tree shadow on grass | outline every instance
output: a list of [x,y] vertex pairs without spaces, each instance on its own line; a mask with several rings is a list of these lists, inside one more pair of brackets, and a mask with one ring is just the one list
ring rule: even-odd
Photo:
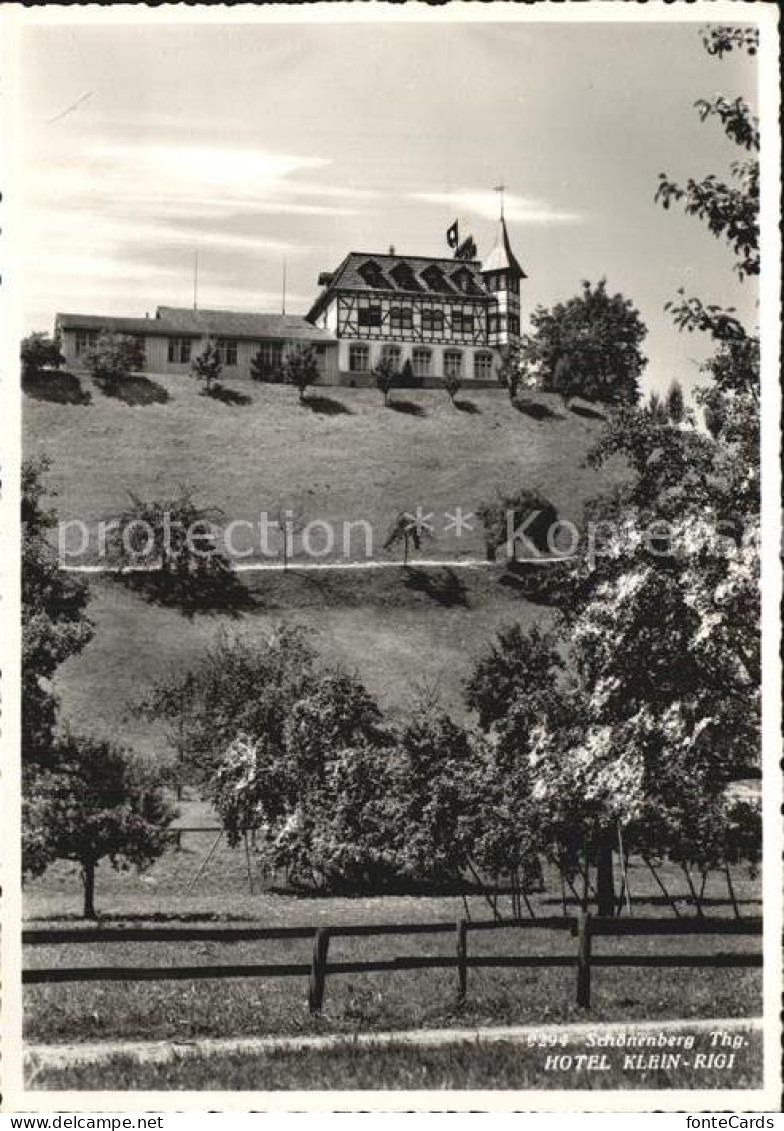
[[606,414],[603,412],[589,406],[578,404],[574,404],[570,406],[570,411],[576,415],[589,419],[606,421]]
[[572,591],[573,584],[570,580],[570,567],[568,562],[548,561],[544,557],[541,564],[512,561],[508,561],[506,570],[498,580],[499,584],[514,591],[532,603],[545,606],[558,607],[562,605]]
[[252,398],[247,395],[228,388],[220,383],[215,383],[209,389],[205,388],[200,391],[200,395],[208,397],[227,405],[236,406],[243,406],[251,403]]
[[423,407],[413,402],[396,398],[389,401],[386,407],[396,412],[403,414],[419,417],[424,417],[426,413]]
[[452,568],[446,567],[436,570],[429,570],[408,566],[404,573],[404,584],[406,588],[420,592],[444,607],[470,607],[465,584]]
[[257,608],[257,602],[236,574],[230,568],[205,575],[173,576],[160,570],[136,570],[118,573],[113,575],[117,582],[123,584],[152,604],[178,609],[189,620],[198,615],[208,616],[225,615],[235,619]]
[[341,402],[332,398],[321,395],[311,395],[302,401],[303,406],[318,414],[331,416],[340,415],[354,415],[353,410]]
[[113,383],[102,382],[99,386],[102,393],[108,397],[119,400],[126,404],[133,407],[167,403],[170,399],[168,391],[159,384],[142,375],[134,374],[123,378]]
[[467,400],[456,400],[454,402],[455,407],[460,411],[472,415],[481,414],[481,410],[474,402]]
[[26,921],[31,924],[55,922],[68,922],[83,923],[87,929],[93,929],[105,923],[201,923],[241,922],[251,926],[256,925],[252,915],[235,914],[227,912],[130,912],[126,913],[118,912],[102,913],[98,911],[96,920],[85,920],[79,912],[63,913],[55,913],[31,917]]
[[545,404],[528,399],[524,397],[517,397],[513,402],[514,406],[519,412],[536,420],[561,420],[566,418],[562,414],[557,412]]
[[83,389],[79,378],[67,371],[51,370],[32,376],[22,378],[22,389],[25,395],[37,400],[66,405],[86,405],[92,402],[92,393]]

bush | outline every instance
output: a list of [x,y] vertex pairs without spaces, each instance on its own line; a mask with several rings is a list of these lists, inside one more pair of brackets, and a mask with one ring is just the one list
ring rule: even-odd
[[557,546],[551,544],[551,531],[559,521],[559,514],[553,503],[535,488],[524,488],[510,496],[499,495],[494,502],[483,505],[476,511],[484,526],[488,560],[494,560],[499,547],[506,545],[512,559],[516,561],[518,544],[528,542],[537,554],[557,553]]
[[35,379],[46,370],[57,370],[63,365],[65,360],[61,352],[59,340],[51,338],[47,333],[36,332],[29,335],[22,340],[20,351],[23,380]]
[[97,384],[112,387],[135,372],[142,371],[145,366],[144,349],[142,343],[130,335],[126,335],[102,332],[95,345],[84,356],[84,363]]

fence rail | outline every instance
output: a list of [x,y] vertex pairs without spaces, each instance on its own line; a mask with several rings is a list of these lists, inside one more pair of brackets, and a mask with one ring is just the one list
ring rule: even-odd
[[[577,968],[577,1006],[591,1007],[591,973],[594,968],[625,967],[658,968],[761,968],[762,953],[658,954],[594,955],[593,940],[598,937],[655,936],[761,936],[762,919],[735,920],[715,918],[618,920],[587,915],[506,921],[493,920],[421,923],[344,925],[332,927],[252,927],[34,928],[23,931],[23,944],[30,946],[88,943],[150,943],[191,941],[232,943],[280,940],[313,940],[313,955],[310,964],[298,963],[143,966],[28,968],[22,974],[23,985],[33,985],[104,981],[123,982],[241,978],[308,977],[308,1006],[313,1014],[322,1012],[328,976],[429,969],[455,969],[457,973],[457,997],[460,1004],[466,999],[469,969]],[[432,934],[453,933],[456,941],[455,953],[442,956],[402,956],[389,959],[329,962],[329,947],[331,939]],[[579,940],[576,955],[469,955],[468,932],[500,929],[568,931]]]

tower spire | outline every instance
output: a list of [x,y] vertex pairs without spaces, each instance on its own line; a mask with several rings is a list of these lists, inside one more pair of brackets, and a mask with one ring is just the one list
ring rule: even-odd
[[502,180],[500,184],[494,187],[493,191],[500,193],[500,220],[504,221],[504,201],[505,185]]

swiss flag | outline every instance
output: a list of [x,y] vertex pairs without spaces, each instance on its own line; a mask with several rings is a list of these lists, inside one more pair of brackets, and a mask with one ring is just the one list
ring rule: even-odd
[[457,220],[447,229],[446,236],[448,246],[453,249],[457,247],[459,242],[458,221]]

